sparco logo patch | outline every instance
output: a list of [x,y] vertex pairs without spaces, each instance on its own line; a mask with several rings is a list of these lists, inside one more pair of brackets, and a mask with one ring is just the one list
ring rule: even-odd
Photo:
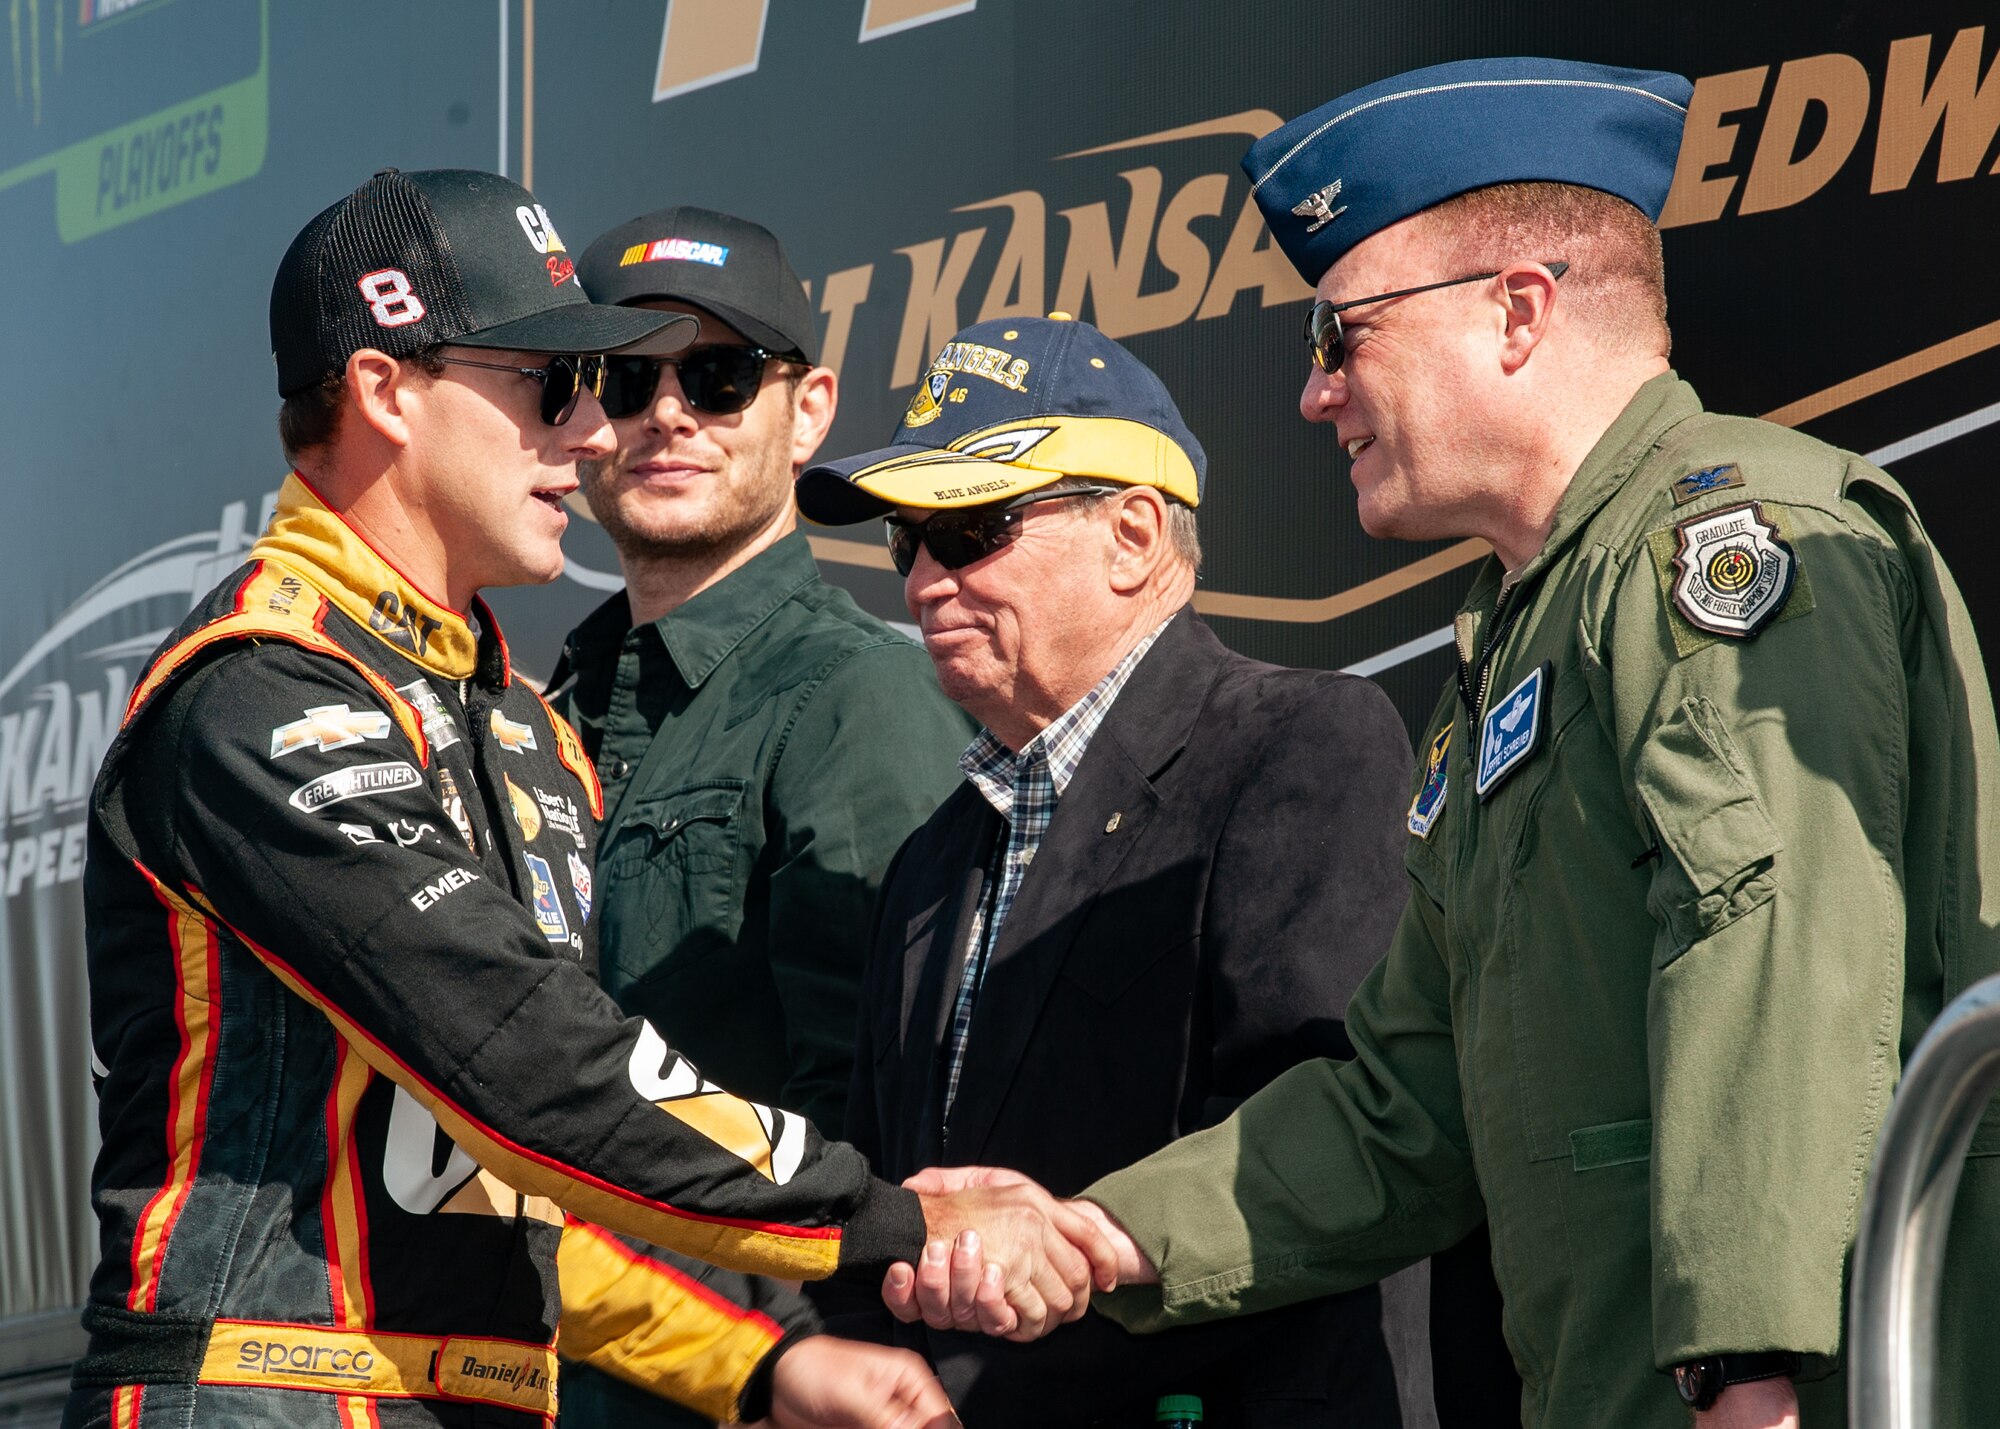
[[255,1374],[291,1377],[304,1376],[334,1380],[368,1380],[376,1362],[370,1350],[269,1339],[247,1341],[238,1347],[237,1369]]
[[414,767],[405,762],[385,762],[376,764],[353,766],[334,771],[296,789],[289,797],[289,802],[298,809],[311,813],[333,804],[355,798],[419,787],[423,778]]

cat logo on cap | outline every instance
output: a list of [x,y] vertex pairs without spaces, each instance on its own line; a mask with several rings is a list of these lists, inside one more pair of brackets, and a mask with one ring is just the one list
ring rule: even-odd
[[541,204],[517,206],[516,218],[535,251],[540,254],[563,253],[567,250],[556,232],[545,209]]
[[933,421],[942,413],[942,404],[952,378],[952,372],[934,369],[929,373],[908,406],[903,421],[905,428],[920,427]]

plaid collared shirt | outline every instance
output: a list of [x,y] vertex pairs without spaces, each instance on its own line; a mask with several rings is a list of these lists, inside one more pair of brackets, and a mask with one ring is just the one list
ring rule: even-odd
[[959,759],[959,767],[1008,826],[988,873],[987,890],[972,923],[963,973],[954,1004],[947,1046],[947,1064],[943,1111],[948,1121],[960,1079],[976,997],[995,941],[1058,805],[1091,740],[1129,678],[1168,622],[1162,622],[1082,697],[1015,753],[984,727]]

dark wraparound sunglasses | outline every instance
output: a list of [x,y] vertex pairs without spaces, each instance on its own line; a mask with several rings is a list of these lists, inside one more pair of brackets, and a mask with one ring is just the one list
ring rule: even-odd
[[[1315,362],[1322,371],[1330,374],[1342,367],[1346,354],[1344,331],[1339,314],[1350,309],[1452,286],[1487,280],[1499,276],[1500,269],[1336,303],[1326,300],[1315,301],[1306,317],[1304,335]],[[1564,260],[1543,264],[1554,278],[1561,279],[1569,266]]]
[[600,354],[552,355],[545,367],[525,367],[448,357],[438,358],[442,363],[515,373],[537,379],[541,386],[539,412],[542,421],[551,426],[563,426],[574,412],[581,391],[586,387],[601,398],[605,389],[606,358]]
[[662,367],[676,367],[682,392],[691,407],[712,415],[730,415],[743,411],[757,396],[767,361],[801,363],[801,359],[758,347],[738,345],[712,345],[672,358],[611,355],[607,360],[607,376],[602,398],[608,417],[621,418],[637,414],[653,403]]
[[1094,485],[1053,492],[1035,491],[997,505],[940,512],[921,521],[910,521],[894,516],[884,517],[889,550],[897,572],[907,577],[913,567],[920,544],[945,569],[958,570],[1008,545],[1018,538],[1026,507],[1045,502],[1115,494],[1118,488],[1107,485]]

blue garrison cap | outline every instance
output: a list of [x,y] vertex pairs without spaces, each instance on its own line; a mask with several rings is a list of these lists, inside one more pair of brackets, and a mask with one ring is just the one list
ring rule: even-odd
[[1150,485],[1191,508],[1199,503],[1205,479],[1206,457],[1157,374],[1094,326],[1058,312],[1047,318],[997,318],[974,324],[956,334],[934,357],[887,447],[845,458],[815,463],[801,473],[794,487],[800,511],[816,524],[843,525],[885,515],[897,507],[944,509],[1002,502],[1069,477],[1088,477],[1132,485]]
[[1241,160],[1257,202],[1278,244],[1307,283],[1314,284],[1344,254],[1373,234],[1436,204],[1476,188],[1507,182],[1546,181],[1594,188],[1622,198],[1656,221],[1671,187],[1692,85],[1679,75],[1540,58],[1502,58],[1461,61],[1413,70],[1353,91],[1291,121],[1257,141]]

